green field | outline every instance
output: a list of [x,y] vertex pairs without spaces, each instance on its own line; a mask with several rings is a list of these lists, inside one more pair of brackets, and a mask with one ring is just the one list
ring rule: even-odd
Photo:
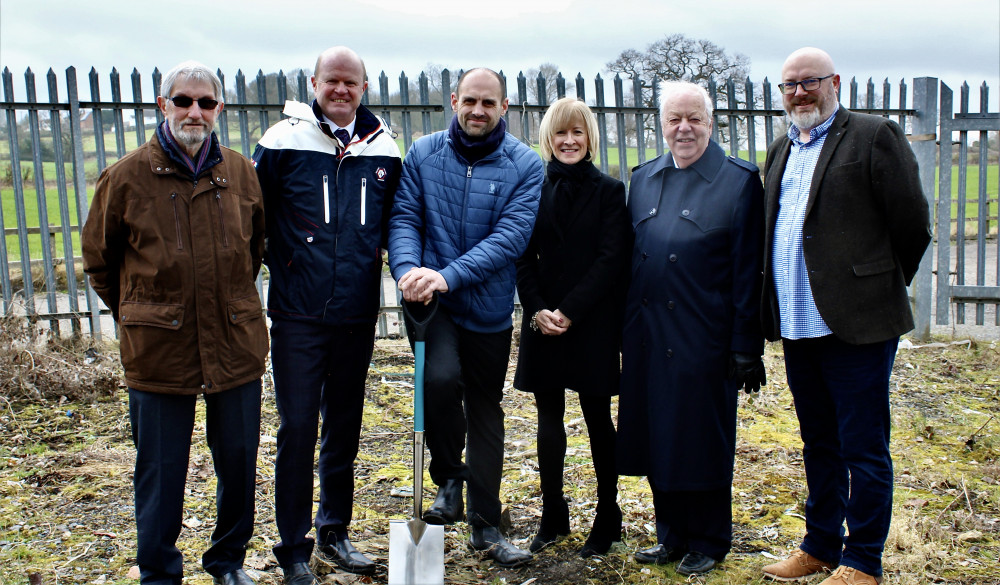
[[[44,179],[49,225],[56,226],[54,239],[49,242],[57,258],[63,255],[59,200],[54,162],[44,162],[41,166]],[[27,226],[36,228],[40,225],[34,175],[34,166],[30,158],[25,159],[22,152],[22,174],[27,173],[24,183],[24,204]],[[977,231],[978,206],[976,201],[979,178],[979,166],[969,166],[967,175],[966,236],[974,236]],[[996,163],[990,165],[987,180],[989,234],[995,236],[997,231],[999,169]],[[98,163],[95,151],[95,138],[92,133],[84,141],[85,162],[84,171],[87,180],[88,202],[92,196],[98,173]],[[9,229],[18,227],[13,187],[8,182],[0,190],[2,199],[4,228]],[[69,212],[72,225],[77,225],[75,194],[72,186],[73,170],[72,163],[65,164]],[[16,233],[6,236],[8,261],[13,264],[20,261],[20,243]],[[114,133],[106,132],[104,136],[106,163],[110,165],[117,160],[117,149]],[[241,151],[238,117],[234,114],[229,117],[229,135],[231,148]],[[43,240],[40,234],[30,234],[27,242],[31,259],[41,259]],[[608,147],[609,172],[619,177],[619,151],[617,147]],[[130,151],[138,146],[134,130],[125,133],[125,150]],[[638,150],[633,147],[627,149],[627,164],[630,169],[638,164]],[[259,129],[255,125],[258,117],[250,115],[251,141],[252,146],[259,138]],[[9,161],[9,143],[0,140],[0,161]],[[9,179],[9,162],[0,162],[0,180]],[[958,173],[952,170],[952,198],[958,193]],[[76,229],[73,238],[74,255],[79,255],[79,237]],[[765,151],[757,151],[757,164],[762,167],[765,159]],[[656,157],[655,149],[649,147],[646,151],[646,161]],[[404,151],[404,141],[400,136],[397,141],[401,151]],[[740,151],[739,157],[749,160],[748,151]],[[153,135],[153,127],[147,127],[146,132],[147,139]],[[952,218],[957,214],[957,203],[952,203]]]

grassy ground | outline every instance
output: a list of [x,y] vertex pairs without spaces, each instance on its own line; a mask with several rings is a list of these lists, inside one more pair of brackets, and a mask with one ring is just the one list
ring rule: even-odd
[[[54,351],[43,340],[3,339],[0,364],[0,583],[13,585],[47,583],[134,583],[135,528],[133,523],[131,473],[133,457],[124,391],[116,383],[117,356],[113,347],[86,354],[80,343]],[[996,343],[942,343],[899,351],[892,383],[893,435],[896,480],[893,522],[885,554],[886,584],[937,583],[983,584],[1000,582],[1000,441],[996,438],[1000,425],[1000,349]],[[739,435],[733,498],[735,548],[717,572],[687,582],[714,584],[762,583],[759,568],[793,549],[802,537],[805,488],[797,426],[784,378],[779,346],[769,346],[766,358],[770,383],[760,395],[740,398]],[[625,537],[606,557],[585,560],[575,557],[592,520],[596,498],[586,430],[575,398],[571,394],[567,417],[566,493],[571,502],[572,534],[538,555],[531,566],[513,570],[498,569],[466,549],[468,526],[461,523],[446,531],[446,582],[450,584],[669,584],[686,582],[672,568],[636,565],[631,554],[654,543],[654,520],[648,487],[640,478],[620,478]],[[338,572],[320,557],[313,560],[325,583],[386,583],[388,519],[407,519],[413,500],[392,495],[411,485],[409,425],[412,357],[404,340],[379,340],[369,378],[361,452],[356,466],[357,490],[352,536],[358,547],[377,560],[380,569],[372,580]],[[535,412],[530,398],[508,387],[504,402],[508,422],[502,499],[510,512],[512,540],[525,547],[538,526],[540,498],[534,442]],[[197,561],[209,542],[214,516],[214,474],[199,422],[189,468],[185,518],[179,546],[185,552],[188,585],[212,583]],[[273,516],[273,462],[278,421],[267,378],[258,464],[257,528],[245,563],[259,584],[281,584],[270,549],[277,539]],[[431,501],[433,486],[425,475],[425,506]]]

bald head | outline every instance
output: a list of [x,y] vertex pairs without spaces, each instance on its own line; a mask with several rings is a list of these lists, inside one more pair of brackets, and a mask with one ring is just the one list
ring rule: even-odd
[[[786,60],[782,68],[783,106],[800,134],[800,139],[808,142],[810,130],[822,124],[837,110],[840,79],[836,72],[832,58],[826,52],[814,47],[804,47],[793,52]],[[809,89],[800,82],[808,81]]]
[[316,101],[324,116],[342,128],[350,125],[360,104],[367,87],[365,64],[356,53],[347,47],[338,46],[326,50],[318,57],[312,81]]
[[785,78],[784,72],[791,67],[801,67],[806,65],[810,65],[820,70],[827,71],[823,75],[835,72],[834,62],[828,53],[820,49],[812,47],[803,47],[790,54],[786,60],[782,70],[784,80]]
[[317,76],[323,63],[327,61],[334,60],[344,64],[352,62],[360,68],[363,79],[367,79],[366,69],[363,60],[352,50],[345,46],[334,46],[323,51],[318,57],[314,69],[314,76]]

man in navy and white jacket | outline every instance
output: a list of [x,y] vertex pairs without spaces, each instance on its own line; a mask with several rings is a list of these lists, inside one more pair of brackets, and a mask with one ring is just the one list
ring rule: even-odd
[[316,578],[308,569],[314,541],[306,537],[312,520],[313,460],[319,413],[323,418],[319,460],[320,500],[314,523],[320,550],[345,570],[362,574],[373,574],[376,565],[353,547],[347,535],[352,515],[354,484],[353,467],[359,445],[366,376],[373,349],[378,310],[383,248],[386,244],[388,218],[401,171],[400,152],[386,124],[359,103],[367,85],[364,62],[347,47],[333,47],[319,55],[312,81],[315,97],[311,106],[289,100],[283,112],[289,117],[266,131],[253,156],[264,197],[267,241],[265,261],[269,268],[268,313],[271,319],[271,354],[277,407],[280,415],[275,472],[275,513],[280,539],[273,550],[289,585],[312,585]]
[[[500,406],[510,350],[516,259],[525,251],[534,225],[543,178],[543,167],[539,156],[507,132],[503,116],[508,106],[502,77],[487,68],[467,70],[451,97],[455,117],[449,129],[417,140],[407,155],[390,222],[389,263],[406,302],[430,302],[436,293],[440,304],[426,331],[426,440],[431,453],[430,476],[439,487],[437,499],[424,515],[425,522],[448,525],[463,517],[462,485],[468,483],[468,517],[472,530],[470,545],[487,553],[500,566],[520,566],[530,561],[532,556],[508,543],[498,531],[501,515],[499,493],[503,460],[504,414]],[[467,465],[461,461],[465,447]]]

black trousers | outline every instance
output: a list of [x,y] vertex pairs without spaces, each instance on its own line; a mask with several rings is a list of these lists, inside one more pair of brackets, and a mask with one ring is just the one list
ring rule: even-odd
[[[142,391],[129,388],[129,406],[133,440],[136,447],[136,460],[134,477],[137,536],[137,558],[142,584],[180,584],[183,573],[183,557],[175,545],[182,526],[184,493],[195,414],[197,395],[171,395]],[[206,439],[212,453],[217,482],[216,496],[217,518],[211,546],[202,556],[203,568],[214,576],[220,576],[242,567],[247,543],[254,532],[256,462],[260,428],[261,382],[257,380],[222,392],[204,395],[206,406]]]
[[[474,526],[499,526],[501,514],[499,495],[502,471],[504,442],[504,415],[501,403],[510,350],[512,327],[496,333],[479,333],[456,326],[445,307],[440,307],[427,327],[425,350],[425,440],[431,454],[429,469],[432,480],[440,486],[449,479],[461,479],[467,483],[467,510],[469,523]],[[466,448],[466,464],[462,460],[462,449]]]
[[[564,422],[566,390],[556,389],[535,393],[538,416],[537,442],[540,476],[543,504],[562,498],[564,462],[567,445]],[[596,475],[599,506],[616,504],[618,476],[615,459],[616,433],[610,409],[611,397],[590,395],[580,393],[579,397],[590,440],[591,451]]]
[[[293,563],[310,561],[314,541],[306,536],[314,521],[317,538],[322,544],[345,536],[352,517],[354,486],[354,462],[358,453],[367,373],[373,352],[375,324],[346,327],[335,327],[275,319],[271,327],[271,355],[277,406],[281,421],[278,432],[275,471],[275,513],[280,542],[272,549],[280,565],[286,567]],[[321,499],[314,520],[312,513],[314,476],[313,472],[319,415],[322,419],[318,466]]]
[[732,520],[731,487],[707,490],[689,491],[660,491],[651,483],[656,521],[658,543],[679,551],[698,551],[718,561],[722,561],[731,549],[732,535]]

